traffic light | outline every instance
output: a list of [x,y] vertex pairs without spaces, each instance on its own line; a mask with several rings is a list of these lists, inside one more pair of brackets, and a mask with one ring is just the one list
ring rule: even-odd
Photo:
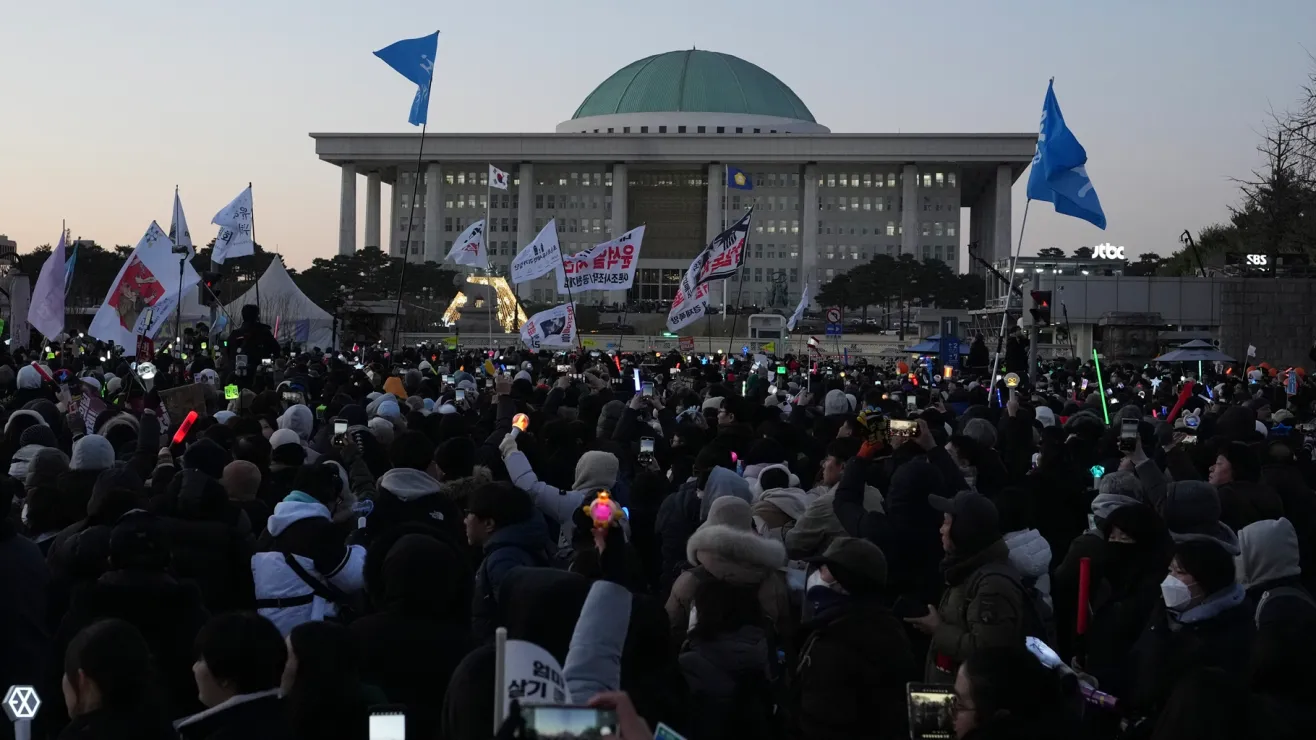
[[1051,312],[1052,291],[1048,290],[1031,290],[1031,295],[1033,306],[1030,310],[1033,318],[1033,322],[1035,326],[1048,326],[1052,323]]
[[205,271],[202,275],[202,289],[200,297],[200,302],[207,307],[213,307],[223,302],[221,297],[223,276],[220,272],[212,271]]

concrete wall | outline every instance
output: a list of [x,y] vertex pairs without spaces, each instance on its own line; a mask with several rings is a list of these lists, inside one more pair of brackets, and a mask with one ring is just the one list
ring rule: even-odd
[[1225,285],[1232,279],[1211,279],[1170,277],[1080,276],[1054,275],[1050,273],[1035,273],[1030,283],[1023,286],[1023,290],[1052,290],[1052,320],[1057,323],[1064,322],[1063,303],[1072,324],[1096,324],[1103,314],[1110,312],[1159,313],[1167,325],[1218,326],[1222,323],[1221,298]]
[[1299,279],[1249,279],[1235,278],[1225,282],[1221,297],[1222,324],[1220,328],[1221,350],[1240,359],[1245,358],[1248,345],[1257,346],[1256,361],[1265,361],[1277,366],[1299,365],[1310,368],[1312,363],[1307,355],[1316,337],[1316,281]]

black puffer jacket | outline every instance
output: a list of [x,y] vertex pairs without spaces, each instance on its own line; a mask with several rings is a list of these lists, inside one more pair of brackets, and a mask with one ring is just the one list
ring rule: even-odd
[[172,556],[172,571],[180,578],[195,581],[200,588],[207,608],[213,613],[239,609],[251,609],[254,600],[250,559],[255,546],[251,524],[242,510],[231,503],[219,482],[198,470],[183,470],[169,483],[166,494],[151,502],[152,510],[160,516]]
[[86,511],[86,516],[57,535],[47,557],[53,578],[59,583],[66,585],[93,581],[106,571],[109,554],[109,541],[111,530],[118,519],[130,510],[147,508],[150,502],[145,494],[143,481],[127,463],[117,463],[114,467],[101,473],[96,479]]

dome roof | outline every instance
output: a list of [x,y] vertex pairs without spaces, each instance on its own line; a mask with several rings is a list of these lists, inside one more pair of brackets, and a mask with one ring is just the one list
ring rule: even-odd
[[575,112],[573,119],[616,114],[662,112],[702,112],[761,115],[816,122],[808,108],[792,90],[773,75],[753,64],[731,55],[693,49],[659,54],[633,62],[610,76],[590,93]]

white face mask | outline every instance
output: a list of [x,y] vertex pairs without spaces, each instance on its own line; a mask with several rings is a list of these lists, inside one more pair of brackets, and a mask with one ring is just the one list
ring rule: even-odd
[[1192,595],[1188,586],[1172,575],[1167,575],[1164,581],[1160,583],[1164,602],[1169,609],[1177,609],[1187,605],[1192,599]]
[[816,587],[823,587],[828,588],[832,585],[828,581],[824,579],[822,572],[819,569],[809,574],[806,583],[806,592]]

